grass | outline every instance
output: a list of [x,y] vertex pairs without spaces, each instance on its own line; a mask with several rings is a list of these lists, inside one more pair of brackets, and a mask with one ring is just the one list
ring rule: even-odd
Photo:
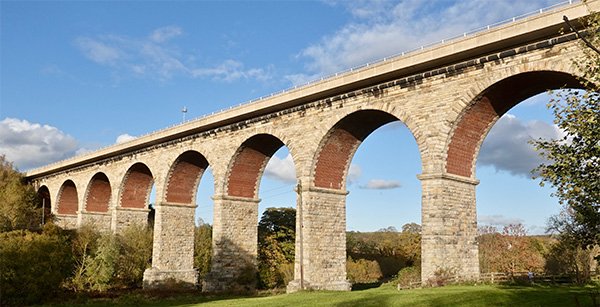
[[446,287],[405,290],[399,290],[390,285],[385,285],[378,288],[347,292],[315,291],[277,295],[244,297],[228,295],[207,295],[194,292],[180,293],[176,295],[152,295],[142,292],[132,293],[111,299],[95,299],[63,302],[52,306],[71,306],[75,304],[80,304],[86,306],[201,306],[314,306],[512,306],[594,306],[593,295],[598,299],[598,288],[590,287],[566,286],[501,286],[497,285],[451,286]]

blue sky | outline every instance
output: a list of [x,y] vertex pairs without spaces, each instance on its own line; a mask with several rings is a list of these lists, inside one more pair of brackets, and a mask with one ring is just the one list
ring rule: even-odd
[[[456,35],[561,2],[556,0],[511,1],[473,0],[469,1],[404,1],[248,1],[242,2],[168,1],[0,1],[0,150],[21,169],[25,170],[106,146],[182,122],[181,109],[186,106],[188,119],[213,112],[317,78]],[[479,224],[500,225],[522,221],[534,234],[542,231],[548,217],[560,210],[558,202],[549,196],[551,190],[528,178],[528,171],[540,162],[527,142],[530,138],[558,136],[560,132],[552,125],[552,116],[545,106],[548,96],[543,94],[521,103],[498,122],[485,140],[477,167],[477,177],[482,181],[477,190]],[[348,230],[371,231],[390,226],[398,228],[409,222],[420,222],[420,160],[414,139],[400,123],[393,123],[375,131],[360,147],[353,160],[347,207]],[[261,208],[295,205],[293,168],[284,147],[273,158],[261,183]],[[212,224],[212,177],[209,171],[199,186],[197,215]]]

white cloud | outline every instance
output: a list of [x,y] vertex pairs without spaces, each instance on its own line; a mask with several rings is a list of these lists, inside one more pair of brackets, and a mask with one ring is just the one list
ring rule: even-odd
[[361,185],[360,188],[365,189],[375,189],[379,190],[384,189],[393,189],[400,188],[402,184],[398,181],[393,180],[375,179],[371,179],[365,185]]
[[5,118],[0,123],[0,154],[5,154],[7,159],[13,162],[20,170],[25,170],[47,164],[73,156],[78,149],[77,141],[72,137],[66,134],[55,127],[33,123],[23,120],[12,118]]
[[80,37],[75,40],[75,46],[82,52],[84,56],[98,64],[110,67],[112,74],[123,77],[128,75],[140,78],[153,78],[163,81],[168,80],[176,76],[184,76],[192,78],[208,78],[220,81],[230,82],[241,79],[252,79],[260,81],[271,79],[270,69],[256,68],[247,68],[239,61],[228,59],[211,67],[202,67],[196,64],[194,55],[183,53],[178,46],[170,43],[174,38],[182,35],[183,31],[179,26],[167,26],[152,31],[147,37],[137,38],[115,35],[106,35],[95,37]]
[[121,57],[121,53],[119,49],[110,46],[102,42],[98,41],[85,37],[81,37],[76,40],[76,44],[87,58],[99,64],[105,64],[114,65]]
[[193,77],[207,77],[218,80],[229,82],[241,79],[255,79],[261,81],[265,81],[270,78],[270,74],[263,69],[245,69],[243,63],[229,59],[214,67],[208,68],[200,68],[192,69],[190,72]]
[[349,169],[347,177],[347,182],[349,185],[355,183],[359,178],[362,174],[362,170],[359,165],[355,164],[351,164],[349,168]]
[[399,53],[417,48],[421,46],[459,35],[465,32],[522,14],[531,12],[559,1],[557,0],[537,0],[524,2],[479,0],[463,1],[436,1],[405,0],[396,2],[384,1],[348,1],[330,2],[335,6],[339,6],[348,11],[354,18],[351,22],[345,25],[332,34],[324,37],[318,42],[307,47],[300,52],[297,57],[304,60],[308,73],[291,75],[286,77],[291,80],[297,80],[301,77],[305,78],[315,75],[326,75]]
[[289,154],[283,159],[274,156],[270,159],[265,169],[265,174],[267,177],[287,183],[292,183],[296,182],[296,174],[293,160],[291,155]]
[[500,226],[500,228],[507,225],[512,224],[524,224],[524,220],[520,219],[521,218],[508,217],[498,214],[494,214],[496,215],[479,215],[478,218],[478,224],[484,225],[495,226]]
[[167,26],[165,27],[159,28],[153,31],[150,36],[150,39],[155,42],[160,43],[164,42],[173,38],[181,35],[183,32],[181,28],[176,26]]
[[477,162],[482,165],[492,166],[499,171],[506,171],[514,175],[521,175],[527,177],[531,177],[531,170],[544,162],[532,145],[528,143],[531,140],[535,140],[539,138],[550,139],[559,139],[563,134],[557,127],[541,121],[532,121],[524,122],[512,114],[505,114],[492,128],[482,145]]
[[130,134],[122,134],[118,136],[116,140],[116,144],[119,144],[130,141],[137,138],[137,137],[129,135]]

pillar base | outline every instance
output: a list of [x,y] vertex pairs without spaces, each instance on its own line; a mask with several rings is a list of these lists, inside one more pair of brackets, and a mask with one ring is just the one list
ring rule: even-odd
[[304,289],[301,289],[300,280],[293,280],[288,283],[286,290],[287,293],[291,293],[303,290],[317,290],[340,291],[351,291],[352,285],[349,281],[338,281],[325,283],[315,284],[309,282],[304,279],[303,285]]
[[175,288],[180,289],[193,289],[197,287],[198,274],[197,270],[159,270],[155,268],[145,269],[143,277],[143,289],[171,289]]

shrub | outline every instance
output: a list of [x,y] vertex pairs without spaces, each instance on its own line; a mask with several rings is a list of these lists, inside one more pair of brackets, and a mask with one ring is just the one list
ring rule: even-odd
[[347,278],[353,283],[370,283],[379,281],[383,276],[379,264],[375,261],[363,259],[353,260],[352,258],[348,258],[346,264]]
[[421,270],[420,266],[409,266],[411,267],[406,267],[402,269],[398,272],[397,279],[397,284],[401,287],[405,288],[407,287],[411,287],[411,284],[416,283],[420,283],[421,281]]
[[137,224],[133,224],[126,228],[118,235],[119,253],[117,265],[117,274],[118,284],[127,287],[141,287],[143,279],[143,274],[146,269],[150,267],[151,263],[153,243],[153,230],[143,225]]
[[0,305],[7,304],[31,304],[41,302],[45,297],[52,296],[58,291],[62,283],[72,271],[73,259],[71,254],[69,238],[65,233],[50,226],[46,226],[47,231],[41,233],[19,230],[0,234]]

